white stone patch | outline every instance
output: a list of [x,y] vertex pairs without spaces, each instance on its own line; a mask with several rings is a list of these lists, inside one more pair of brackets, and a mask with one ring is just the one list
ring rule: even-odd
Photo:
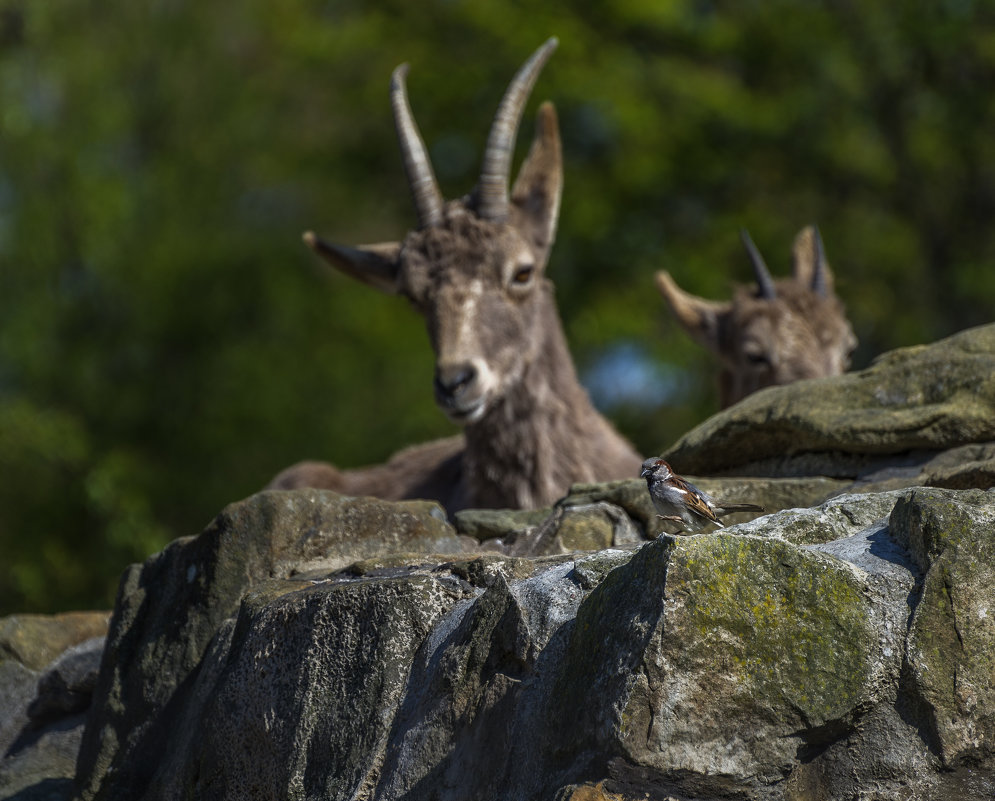
[[575,562],[569,561],[544,570],[532,577],[511,583],[508,588],[519,601],[523,609],[529,611],[529,626],[538,648],[543,648],[558,628],[576,617],[577,610],[587,593],[569,577],[574,568]]
[[484,592],[480,588],[474,588],[476,593],[474,597],[458,601],[449,612],[443,615],[441,619],[434,624],[428,636],[424,647],[428,656],[434,655],[460,624],[471,607]]

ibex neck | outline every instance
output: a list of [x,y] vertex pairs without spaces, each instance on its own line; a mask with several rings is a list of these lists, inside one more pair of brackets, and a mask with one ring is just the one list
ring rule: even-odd
[[464,455],[464,480],[475,504],[484,507],[534,508],[551,504],[564,495],[572,483],[624,477],[629,470],[638,472],[639,457],[596,411],[578,380],[551,293],[547,295],[542,342],[518,386],[490,409],[484,418],[466,429],[466,451]]

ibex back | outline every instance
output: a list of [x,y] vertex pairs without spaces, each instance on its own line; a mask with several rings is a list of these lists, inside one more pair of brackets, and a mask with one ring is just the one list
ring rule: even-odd
[[680,324],[693,338],[717,355],[721,362],[719,384],[721,405],[725,408],[760,388],[802,379],[842,374],[846,370],[857,342],[842,304],[833,291],[833,279],[818,230],[810,225],[797,234],[793,248],[793,276],[789,279],[773,280],[759,252],[745,231],[741,234],[755,274],[756,288],[737,287],[732,301],[723,303],[704,299],[682,291],[665,270],[656,274],[657,286]]
[[545,270],[556,229],[562,185],[561,149],[555,111],[549,102],[540,106],[534,143],[509,194],[508,184],[515,139],[528,94],[557,42],[552,38],[536,51],[515,76],[501,102],[488,137],[478,187],[468,196],[448,203],[443,200],[427,152],[410,109],[405,86],[406,64],[393,72],[390,97],[407,177],[419,223],[402,241],[351,248],[328,243],[308,232],[304,240],[336,268],[383,291],[405,296],[424,317],[436,359],[434,381],[435,401],[453,422],[464,426],[464,435],[403,450],[384,465],[342,472],[325,463],[305,462],[287,469],[269,484],[276,488],[312,486],[391,499],[418,497],[440,500],[450,512],[466,507],[536,507],[552,503],[575,482],[631,477],[638,473],[641,458],[593,407],[576,376]]

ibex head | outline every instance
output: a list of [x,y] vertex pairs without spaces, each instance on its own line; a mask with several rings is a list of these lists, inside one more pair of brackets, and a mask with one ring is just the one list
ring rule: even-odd
[[773,280],[760,254],[744,229],[742,238],[754,271],[756,287],[738,287],[731,302],[715,302],[691,295],[680,289],[666,271],[657,272],[657,286],[682,327],[695,339],[719,357],[723,367],[720,379],[721,404],[728,406],[760,388],[801,379],[840,374],[846,370],[857,342],[842,305],[833,290],[833,278],[817,228],[809,225],[797,235],[793,248],[793,276],[789,279]]
[[468,197],[445,203],[409,105],[405,83],[407,64],[396,68],[391,80],[391,101],[405,168],[417,214],[418,226],[401,241],[350,248],[325,242],[309,231],[304,240],[336,268],[383,291],[405,296],[425,317],[436,360],[434,387],[437,402],[454,423],[474,423],[516,384],[544,344],[536,330],[546,324],[551,292],[543,273],[555,235],[562,184],[561,150],[555,111],[550,103],[540,106],[534,143],[509,194],[508,184],[514,146],[525,103],[541,69],[558,43],[551,38],[521,67],[506,91],[489,132],[478,186]]

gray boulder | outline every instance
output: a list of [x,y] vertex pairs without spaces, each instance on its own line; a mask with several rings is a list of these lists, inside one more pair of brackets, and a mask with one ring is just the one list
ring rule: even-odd
[[[633,545],[679,529],[675,524],[661,521],[649,497],[644,479],[636,478],[597,484],[576,484],[552,509],[530,510],[464,510],[455,515],[456,528],[460,533],[481,541],[485,549],[516,556],[531,556],[569,553],[579,550],[598,550],[616,546]],[[738,477],[700,478],[691,476],[690,480],[703,490],[726,502],[748,502],[761,505],[767,512],[816,505],[841,491],[851,483],[822,477],[798,478],[756,478]],[[758,513],[735,513],[723,519],[727,525],[756,518]]]
[[904,496],[893,513],[895,527],[925,577],[908,633],[908,658],[911,692],[927,723],[932,739],[945,766],[951,767],[967,763],[989,763],[995,755],[995,558],[995,508],[992,504],[992,493],[930,493],[919,491]]
[[[457,553],[474,548],[475,542],[455,533],[438,504],[419,501],[388,503],[369,498],[350,498],[327,492],[304,490],[296,492],[264,492],[226,508],[200,536],[179,539],[141,565],[130,566],[122,578],[94,699],[101,713],[91,716],[79,753],[78,788],[82,797],[141,798],[182,734],[190,706],[206,702],[202,694],[210,656],[225,645],[243,601],[311,588],[314,576],[324,577],[358,559],[390,553]],[[281,664],[275,681],[289,678]],[[266,582],[283,581],[276,591]]]
[[[806,799],[990,798],[995,790],[991,698],[995,645],[987,610],[995,609],[989,559],[995,493],[927,489],[838,497],[815,509],[786,510],[714,533],[643,540],[654,520],[632,485],[575,488],[574,503],[539,522],[488,523],[488,539],[512,542],[541,530],[544,543],[571,542],[587,516],[635,539],[603,550],[517,557],[503,553],[476,554],[434,508],[343,498],[327,493],[266,493],[229,508],[203,535],[178,542],[125,575],[78,764],[77,787],[81,798],[573,799],[683,798]],[[361,531],[419,552],[401,556],[371,547],[368,558],[343,567],[327,554]]]
[[14,615],[0,620],[0,798],[16,797],[22,801],[69,798],[86,713],[90,705],[109,617],[108,612],[72,612],[58,615]]
[[900,349],[882,355],[867,369],[837,377],[809,380],[757,392],[699,425],[673,445],[664,455],[679,472],[708,475],[824,476],[861,480],[865,491],[921,484],[960,488],[993,486],[995,467],[995,324],[967,330],[933,344]]

